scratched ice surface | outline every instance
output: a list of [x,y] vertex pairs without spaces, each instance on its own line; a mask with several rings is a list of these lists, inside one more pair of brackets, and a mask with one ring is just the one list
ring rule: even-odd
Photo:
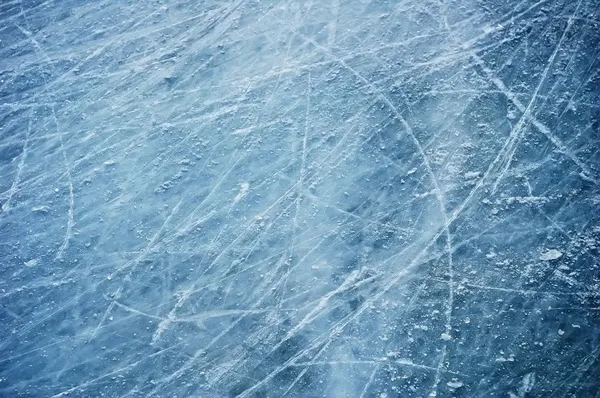
[[161,1],[3,1],[0,10],[0,397],[597,397],[600,386],[600,3],[596,0],[502,0]]

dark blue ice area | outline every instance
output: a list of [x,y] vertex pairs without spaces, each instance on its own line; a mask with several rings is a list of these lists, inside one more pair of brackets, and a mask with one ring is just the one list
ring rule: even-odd
[[322,0],[276,1],[8,0],[0,2],[0,397],[378,397],[600,397],[600,0]]

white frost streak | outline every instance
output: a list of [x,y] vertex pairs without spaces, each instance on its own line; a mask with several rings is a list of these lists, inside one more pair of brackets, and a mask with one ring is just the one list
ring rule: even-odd
[[60,141],[60,147],[66,172],[69,194],[69,206],[67,216],[67,222],[65,235],[62,243],[57,252],[55,259],[62,259],[65,251],[66,251],[69,245],[69,241],[72,236],[72,231],[74,224],[74,197],[73,182],[69,163],[64,146],[64,141],[58,120],[54,109],[52,109],[52,113],[56,128]]
[[19,161],[15,178],[14,179],[9,190],[7,199],[2,205],[2,212],[7,212],[10,208],[12,198],[17,191],[20,183],[22,174],[25,166],[25,161],[26,161],[29,148],[29,142],[31,131],[31,120],[33,109],[31,109],[29,113],[28,121],[28,125],[23,146],[23,149]]

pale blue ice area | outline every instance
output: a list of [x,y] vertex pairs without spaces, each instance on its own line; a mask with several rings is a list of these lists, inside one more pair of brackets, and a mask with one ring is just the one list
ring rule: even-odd
[[4,0],[0,10],[0,397],[179,397],[378,397],[503,397],[600,397],[600,0],[172,0]]

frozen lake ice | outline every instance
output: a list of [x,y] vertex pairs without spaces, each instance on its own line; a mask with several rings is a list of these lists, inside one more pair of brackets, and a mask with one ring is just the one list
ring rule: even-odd
[[483,0],[165,1],[5,0],[0,6],[0,397],[599,397],[600,379],[600,0]]

